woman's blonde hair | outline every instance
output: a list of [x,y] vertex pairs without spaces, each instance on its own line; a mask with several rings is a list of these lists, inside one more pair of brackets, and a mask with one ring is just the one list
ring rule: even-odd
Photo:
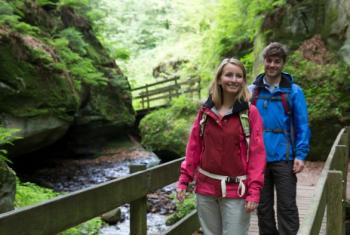
[[219,79],[221,78],[225,65],[230,64],[237,66],[243,71],[243,75],[244,81],[242,85],[242,88],[238,94],[235,99],[238,100],[243,100],[247,102],[249,101],[250,97],[250,92],[248,91],[246,75],[246,70],[242,62],[235,58],[225,58],[220,64],[217,69],[217,71],[213,81],[212,82],[210,86],[209,93],[211,96],[212,100],[217,107],[221,106],[223,102],[223,94],[221,85],[219,85]]

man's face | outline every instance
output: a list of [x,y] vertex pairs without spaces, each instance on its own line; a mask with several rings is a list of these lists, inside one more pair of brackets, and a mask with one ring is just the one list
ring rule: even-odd
[[284,63],[283,59],[277,56],[269,56],[264,59],[264,65],[265,75],[270,78],[276,78],[280,76],[284,65]]

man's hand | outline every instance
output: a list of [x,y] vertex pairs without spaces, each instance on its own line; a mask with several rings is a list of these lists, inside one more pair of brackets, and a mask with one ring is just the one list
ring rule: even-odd
[[252,212],[257,208],[258,204],[259,203],[254,202],[246,201],[245,205],[245,209],[247,213],[251,213]]
[[303,160],[295,159],[294,158],[293,172],[296,174],[301,172],[304,168],[305,162]]
[[179,202],[183,202],[185,198],[186,190],[182,189],[177,189],[176,192],[176,198],[177,198]]

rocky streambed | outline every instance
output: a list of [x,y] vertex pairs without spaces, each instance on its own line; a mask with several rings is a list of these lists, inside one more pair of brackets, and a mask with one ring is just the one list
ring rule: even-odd
[[[39,185],[51,188],[59,192],[71,192],[124,176],[129,175],[129,164],[144,164],[148,168],[159,164],[160,160],[154,153],[146,151],[139,146],[130,148],[123,148],[111,151],[104,151],[104,155],[100,157],[92,159],[51,159],[41,160],[40,167],[35,168],[16,165],[20,169],[17,173],[22,180],[38,183]],[[175,208],[175,202],[172,198],[172,195],[175,190],[175,183],[147,195],[147,212],[148,234],[158,234],[167,229],[165,222],[168,215],[174,212]],[[99,234],[106,235],[122,235],[129,234],[129,205],[127,204],[120,207],[118,212],[119,216],[109,225],[104,225]]]

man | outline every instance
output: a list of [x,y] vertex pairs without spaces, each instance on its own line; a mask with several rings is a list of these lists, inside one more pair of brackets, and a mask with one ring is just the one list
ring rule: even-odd
[[[267,157],[266,155],[267,162],[265,174],[265,183],[262,191],[260,203],[258,207],[258,215],[259,233],[262,235],[271,235],[278,234],[282,235],[297,234],[299,227],[299,218],[298,209],[296,203],[296,187],[297,179],[296,174],[302,171],[304,167],[304,162],[309,151],[310,129],[309,130],[307,108],[306,103],[302,89],[298,85],[294,84],[292,76],[281,71],[286,63],[287,52],[284,46],[276,42],[272,42],[263,50],[264,66],[265,73],[259,75],[254,82],[249,88],[252,93],[252,103],[256,105],[263,119],[264,131],[264,139]],[[276,189],[277,203],[277,213],[278,229],[276,223],[274,208],[274,189]]]

